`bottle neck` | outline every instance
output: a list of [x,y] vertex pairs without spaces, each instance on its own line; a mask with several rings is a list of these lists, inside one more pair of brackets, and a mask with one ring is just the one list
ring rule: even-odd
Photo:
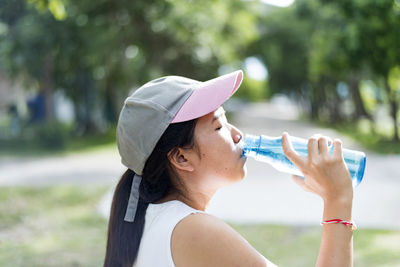
[[281,136],[277,137],[273,137],[262,135],[258,136],[249,134],[245,134],[242,156],[247,157],[251,157],[255,158],[256,157],[260,154],[261,150],[281,150]]

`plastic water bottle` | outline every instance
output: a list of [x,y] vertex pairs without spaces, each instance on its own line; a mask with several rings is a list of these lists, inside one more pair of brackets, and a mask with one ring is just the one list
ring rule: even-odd
[[[265,162],[270,164],[279,171],[304,177],[303,173],[286,157],[283,151],[281,140],[281,136],[277,137],[271,137],[262,135],[258,136],[246,134],[244,140],[242,157],[251,157],[259,161]],[[344,159],[351,176],[353,187],[356,187],[363,179],[366,161],[366,157],[364,153],[359,151],[344,149],[342,149]],[[308,156],[308,140],[296,137],[290,136],[289,140],[291,143],[294,150],[301,156]],[[330,155],[334,152],[332,144],[328,146]]]

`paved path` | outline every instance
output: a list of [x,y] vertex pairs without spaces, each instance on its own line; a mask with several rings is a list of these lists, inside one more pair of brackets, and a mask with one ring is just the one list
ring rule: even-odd
[[[251,105],[244,109],[235,117],[234,122],[243,132],[276,136],[280,135],[283,131],[287,131],[292,135],[306,138],[315,133],[321,133],[334,138],[341,138],[346,148],[363,150],[367,155],[367,162],[364,180],[355,191],[354,212],[354,220],[362,227],[400,229],[400,172],[398,168],[400,164],[400,155],[382,156],[367,151],[354,142],[332,130],[319,128],[314,125],[297,121],[297,110],[289,104],[277,105],[269,103]],[[317,225],[321,219],[322,211],[322,203],[319,198],[309,193],[305,192],[292,182],[289,175],[280,173],[268,165],[249,159],[247,163],[248,173],[247,177],[239,183],[222,189],[216,194],[211,203],[208,211],[227,221],[242,223],[283,223],[301,225]],[[24,185],[35,186],[41,186],[57,184],[107,184],[112,188],[125,169],[120,163],[116,147],[65,156],[46,158],[0,158],[0,186]],[[100,209],[104,214],[108,213],[112,191],[111,189],[100,204]]]

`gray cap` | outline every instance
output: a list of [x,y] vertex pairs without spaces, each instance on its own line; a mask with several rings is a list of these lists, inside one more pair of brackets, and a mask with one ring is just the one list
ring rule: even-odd
[[239,87],[243,78],[243,72],[240,70],[219,77],[206,82],[202,82],[179,76],[169,76],[160,78],[149,82],[138,89],[130,96],[125,101],[119,117],[117,128],[117,141],[122,163],[137,174],[142,175],[143,169],[146,161],[152,152],[158,141],[170,123],[175,123],[194,119],[207,114],[215,110],[225,102]]

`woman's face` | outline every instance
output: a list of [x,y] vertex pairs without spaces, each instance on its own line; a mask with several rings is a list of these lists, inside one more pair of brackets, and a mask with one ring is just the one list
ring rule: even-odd
[[199,158],[196,162],[196,170],[200,172],[204,176],[211,178],[210,181],[218,182],[218,186],[226,185],[242,179],[245,177],[247,170],[245,166],[246,159],[241,157],[242,149],[239,144],[242,139],[243,135],[239,130],[228,122],[224,110],[221,106],[219,109],[204,116],[199,118],[196,124],[195,131],[195,142],[199,152]]

